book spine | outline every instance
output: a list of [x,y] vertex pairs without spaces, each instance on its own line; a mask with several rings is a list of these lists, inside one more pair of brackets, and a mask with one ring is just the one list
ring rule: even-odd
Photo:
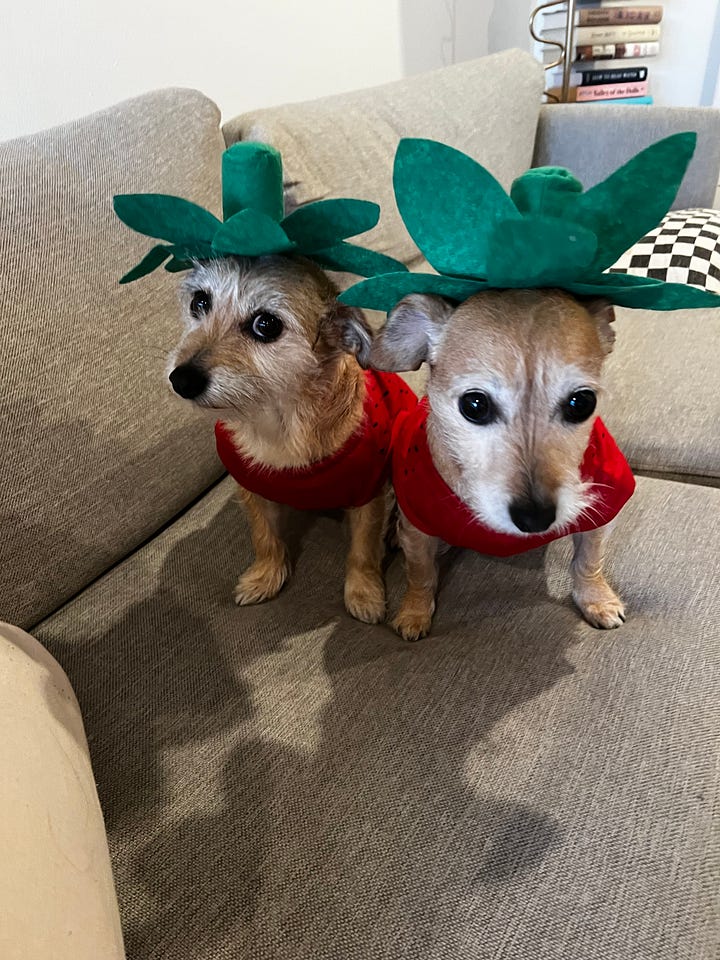
[[639,83],[623,83],[578,87],[576,93],[576,101],[583,102],[598,100],[639,97],[648,95],[648,82],[644,81]]
[[634,59],[642,57],[651,57],[659,54],[659,43],[653,42],[651,43],[616,44],[577,46],[576,51],[576,59],[580,61],[608,60],[619,59]]
[[653,105],[653,96],[642,96],[640,97],[635,97],[589,101],[585,101],[588,104],[633,105]]
[[663,14],[663,6],[658,5],[654,6],[616,7],[597,7],[580,9],[576,16],[576,23],[582,26],[592,26],[638,24],[660,24]]
[[604,70],[593,70],[581,71],[579,85],[584,86],[590,86],[600,84],[627,83],[635,83],[647,80],[648,74],[648,67],[625,68],[620,68]]
[[638,24],[636,25],[614,26],[594,26],[578,27],[574,33],[575,42],[578,46],[608,44],[630,43],[641,43],[658,41],[660,37],[660,28],[659,24],[650,25]]

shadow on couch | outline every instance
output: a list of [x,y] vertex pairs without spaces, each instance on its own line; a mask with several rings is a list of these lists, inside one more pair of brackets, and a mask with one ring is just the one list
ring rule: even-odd
[[[369,957],[410,956],[412,942],[432,943],[479,890],[536,868],[560,834],[555,817],[506,796],[490,795],[483,789],[483,764],[501,764],[504,738],[513,736],[512,711],[573,672],[563,653],[575,632],[577,613],[548,599],[541,552],[499,563],[472,554],[450,555],[444,573],[434,634],[418,645],[404,644],[386,627],[356,623],[341,609],[344,542],[336,519],[304,515],[294,527],[295,574],[278,599],[262,606],[238,609],[232,603],[232,586],[250,558],[244,523],[224,484],[157,541],[93,586],[89,595],[48,623],[39,636],[67,670],[82,707],[108,832],[130,960],[153,957],[341,957],[355,944]],[[390,605],[398,604],[403,567],[396,556],[388,570]],[[558,618],[552,641],[538,625],[538,616]],[[501,720],[510,728],[495,734]]]

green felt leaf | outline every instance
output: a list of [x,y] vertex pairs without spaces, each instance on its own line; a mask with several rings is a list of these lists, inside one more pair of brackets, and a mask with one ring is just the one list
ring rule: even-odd
[[165,245],[157,245],[151,249],[139,263],[120,278],[119,283],[124,284],[132,282],[152,272],[163,264],[171,255],[171,248]]
[[487,279],[490,286],[518,288],[562,285],[578,276],[592,261],[597,248],[597,239],[591,231],[572,223],[568,223],[558,218],[530,214],[520,219],[502,221],[496,224],[489,238],[488,249],[489,266]]
[[339,300],[348,305],[384,311],[389,311],[404,297],[412,293],[436,294],[460,302],[489,287],[486,282],[421,273],[413,273],[405,272],[378,276],[359,282],[341,294]]
[[253,209],[245,209],[234,215],[222,225],[215,235],[212,245],[214,255],[225,256],[244,256],[248,257],[287,252],[295,248],[278,223],[265,214]]
[[602,274],[594,281],[566,284],[565,289],[579,296],[600,296],[605,297],[618,306],[637,309],[668,310],[704,308],[720,308],[720,296],[704,289],[683,284],[666,282],[653,278],[619,274]]
[[511,188],[511,198],[519,211],[524,214],[531,213],[554,217],[564,217],[568,208],[582,191],[582,184],[567,169],[560,167],[538,167],[527,171],[514,181]]
[[362,247],[347,243],[341,242],[329,248],[312,253],[311,259],[325,269],[336,271],[352,273],[360,276],[367,277],[383,274],[402,272],[407,272],[407,267],[401,262],[393,258]]
[[656,226],[671,206],[695,149],[697,135],[691,131],[667,137],[642,151],[604,180],[580,196],[573,208],[572,217],[596,233],[598,237],[598,250],[592,267],[598,273],[610,266],[633,244]]
[[[701,308],[720,308],[720,296],[699,288],[642,277],[629,277],[619,278],[614,275],[600,275],[596,281],[584,283],[548,284],[543,286],[558,286],[580,297],[605,297],[618,306],[636,309],[667,310]],[[405,296],[412,293],[423,293],[439,295],[460,302],[486,289],[496,289],[495,285],[485,282],[416,273],[381,275],[362,281],[347,290],[338,298],[348,305],[389,312]]]
[[203,243],[205,244],[196,243],[198,244],[174,245],[168,247],[169,252],[177,259],[189,262],[194,261],[199,261],[211,259],[215,256],[211,244]]
[[226,222],[241,210],[250,209],[263,214],[276,222],[282,220],[284,208],[282,159],[280,153],[268,144],[245,141],[233,145],[222,154],[223,217]]
[[192,262],[174,257],[169,260],[165,266],[165,270],[172,273],[182,272],[183,271],[192,268]]
[[410,235],[433,267],[440,272],[456,276],[484,276],[488,270],[487,245],[490,233],[496,221],[520,217],[516,207],[495,178],[481,165],[461,152],[443,144],[423,139],[402,139],[399,144],[395,159],[393,179],[397,205]]
[[314,202],[300,207],[282,221],[281,226],[287,235],[303,253],[308,253],[332,246],[340,240],[366,232],[377,224],[381,210],[377,204],[367,201],[351,199],[330,199]]
[[160,194],[130,194],[114,196],[113,203],[115,212],[124,223],[137,232],[152,237],[166,240],[172,243],[191,246],[197,243],[211,243],[215,233],[221,225],[220,221],[208,211],[196,204],[178,197]]

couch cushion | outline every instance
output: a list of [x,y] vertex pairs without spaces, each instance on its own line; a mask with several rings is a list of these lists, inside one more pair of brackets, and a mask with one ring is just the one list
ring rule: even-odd
[[227,144],[246,139],[270,142],[282,152],[286,181],[293,184],[289,192],[290,205],[343,195],[371,199],[382,204],[381,224],[357,241],[409,263],[419,256],[401,221],[395,205],[392,188],[392,169],[395,150],[400,137],[426,137],[447,142],[483,162],[507,188],[515,177],[530,167],[544,81],[542,68],[531,56],[516,49],[370,89],[244,114],[225,123],[224,130]]
[[[416,645],[402,643],[386,626],[369,627],[349,619],[342,607],[343,538],[337,521],[305,515],[292,532],[297,569],[279,599],[241,610],[232,603],[232,586],[250,558],[246,528],[226,480],[170,528],[39,628],[39,636],[66,667],[83,709],[100,793],[107,820],[129,956],[136,960],[248,960],[261,957],[276,960],[488,960],[499,957],[547,960],[712,959],[717,941],[715,898],[720,877],[720,839],[711,819],[718,792],[719,581],[714,564],[720,532],[720,490],[641,478],[634,498],[621,514],[608,551],[608,574],[627,602],[628,623],[614,633],[597,632],[582,622],[569,600],[568,541],[506,562],[458,552],[445,563],[433,636]],[[398,605],[402,565],[396,556],[389,569],[391,607]]]
[[0,617],[26,626],[38,620],[143,541],[220,475],[210,426],[171,396],[164,377],[165,353],[180,332],[175,278],[159,271],[132,286],[118,287],[118,279],[153,243],[126,229],[112,212],[113,193],[156,191],[180,194],[210,208],[218,208],[221,140],[218,109],[198,92],[169,90],[140,97],[92,116],[42,133],[0,144],[0,271],[3,294],[3,366],[0,387],[0,529]]
[[617,309],[615,347],[607,363],[607,392],[601,412],[606,423],[634,469],[657,474],[687,477],[715,484],[720,483],[720,390],[718,384],[720,365],[720,309],[659,312]]

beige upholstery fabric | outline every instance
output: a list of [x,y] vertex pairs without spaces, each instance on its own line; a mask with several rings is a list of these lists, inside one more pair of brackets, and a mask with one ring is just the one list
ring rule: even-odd
[[634,468],[658,474],[681,475],[720,482],[720,386],[717,378],[720,367],[720,310],[692,310],[672,312],[654,312],[617,309],[615,348],[607,363],[608,394],[604,401],[603,417]]
[[178,193],[215,209],[219,202],[219,162],[222,146],[216,106],[193,91],[170,90],[147,95],[39,135],[0,144],[0,286],[2,290],[2,376],[0,380],[0,571],[0,617],[26,626],[38,620],[147,538],[220,475],[210,429],[170,395],[164,376],[165,354],[180,332],[174,278],[158,273],[125,288],[116,281],[153,243],[124,228],[111,209],[114,192],[155,191]]
[[37,641],[17,628],[0,622],[0,854],[0,956],[6,960],[121,960],[125,956],[104,828],[79,710],[70,684],[57,663]]
[[596,184],[641,149],[666,136],[688,130],[699,133],[695,154],[673,205],[674,210],[689,207],[712,207],[720,172],[720,110],[704,108],[670,108],[603,104],[599,110],[596,104],[556,104],[544,106],[540,113],[533,166],[560,165],[572,169],[587,187]]
[[268,141],[282,151],[286,181],[292,183],[288,197],[293,204],[343,195],[370,199],[382,204],[381,224],[365,236],[368,245],[409,263],[419,254],[406,232],[396,210],[392,189],[392,163],[398,140],[404,136],[429,137],[454,145],[485,163],[506,186],[530,165],[544,79],[540,65],[527,54],[514,50],[371,89],[249,113],[231,120],[223,126],[228,145],[241,139]]
[[[445,562],[433,637],[416,645],[404,644],[384,626],[368,627],[349,619],[342,609],[343,541],[336,520],[304,516],[294,528],[295,575],[277,601],[237,610],[231,599],[233,583],[250,558],[246,529],[226,481],[159,537],[40,627],[39,636],[66,666],[83,708],[108,827],[129,956],[136,960],[613,960],[713,960],[718,940],[716,897],[720,876],[720,839],[711,813],[718,799],[717,689],[720,678],[720,580],[715,562],[720,531],[720,490],[640,478],[638,493],[621,515],[609,549],[608,575],[627,601],[629,622],[619,631],[599,633],[583,623],[569,601],[568,543],[504,562],[462,552]],[[396,556],[388,569],[392,607],[398,603],[402,566]]]

